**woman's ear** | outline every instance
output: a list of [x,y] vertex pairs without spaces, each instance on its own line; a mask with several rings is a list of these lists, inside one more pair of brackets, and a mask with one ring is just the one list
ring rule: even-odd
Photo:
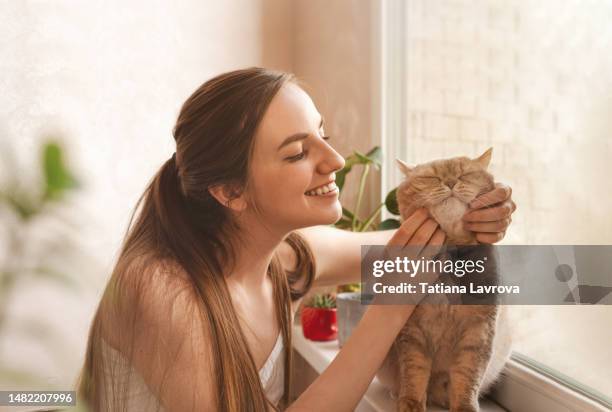
[[235,187],[233,188],[226,184],[219,184],[208,187],[209,192],[220,204],[233,210],[237,212],[242,212],[246,207],[246,202],[243,195],[238,192]]

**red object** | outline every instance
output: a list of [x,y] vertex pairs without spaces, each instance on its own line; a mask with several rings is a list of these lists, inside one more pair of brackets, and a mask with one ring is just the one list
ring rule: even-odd
[[302,308],[301,319],[303,333],[306,338],[315,341],[328,341],[337,339],[337,323],[336,308],[318,308],[306,306]]

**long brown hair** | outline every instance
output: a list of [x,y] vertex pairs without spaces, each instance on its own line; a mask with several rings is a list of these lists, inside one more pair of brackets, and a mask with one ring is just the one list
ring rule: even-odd
[[[188,276],[199,312],[206,319],[211,340],[218,411],[268,411],[269,404],[261,384],[256,366],[238,321],[224,277],[235,260],[234,242],[241,230],[228,208],[218,202],[206,189],[214,185],[226,184],[238,189],[237,195],[248,189],[250,164],[256,131],[272,99],[286,82],[298,82],[292,74],[253,67],[219,75],[201,85],[184,103],[173,131],[177,154],[166,161],[150,182],[134,208],[117,261],[91,326],[84,365],[78,383],[79,401],[86,401],[92,409],[119,411],[127,409],[127,381],[119,378],[103,354],[102,339],[109,340],[108,329],[120,329],[113,332],[123,334],[122,341],[130,341],[130,327],[139,322],[133,308],[150,284],[150,268],[166,261],[177,263]],[[297,254],[296,271],[285,273],[276,254],[267,270],[273,284],[277,318],[285,346],[285,371],[284,394],[280,405],[288,405],[291,370],[291,301],[299,298],[311,287],[314,273],[314,261],[308,245],[294,232],[285,239]],[[135,348],[128,344],[119,349],[129,362]],[[126,327],[117,327],[118,318]],[[304,287],[296,290],[297,281]]]

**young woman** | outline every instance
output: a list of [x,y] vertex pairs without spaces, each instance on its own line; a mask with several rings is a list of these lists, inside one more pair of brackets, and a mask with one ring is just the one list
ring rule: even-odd
[[[343,284],[360,281],[360,244],[442,245],[445,235],[423,209],[416,212],[396,230],[355,234],[330,227],[342,214],[333,178],[345,160],[330,146],[321,116],[310,98],[291,75],[256,67],[222,74],[204,83],[184,103],[173,132],[177,151],[161,168],[137,203],[116,264],[92,324],[84,366],[79,383],[79,401],[86,401],[94,411],[266,411],[280,408],[292,411],[351,411],[360,400],[414,306],[370,306],[352,336],[323,374],[292,405],[288,404],[291,357],[291,322],[302,297],[311,286]],[[496,242],[503,237],[514,208],[508,187],[501,186],[478,200],[480,205],[494,205],[469,214],[481,242]],[[330,191],[324,194],[316,189],[326,185]]]

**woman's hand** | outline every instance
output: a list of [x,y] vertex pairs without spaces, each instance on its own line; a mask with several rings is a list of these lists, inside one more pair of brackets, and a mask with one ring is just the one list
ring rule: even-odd
[[[406,258],[416,261],[422,257],[429,258],[439,253],[445,242],[446,235],[424,207],[413,212],[400,226],[386,245],[384,259],[389,261],[402,260]],[[413,292],[403,300],[399,306],[386,308],[406,320],[412,312],[416,304],[425,297],[424,293]],[[419,272],[417,277],[410,276],[406,281],[423,282],[431,284],[435,283],[439,276],[438,272]],[[383,283],[388,281],[394,284],[394,278],[383,277],[378,280]]]
[[512,220],[511,216],[516,209],[516,204],[511,200],[512,189],[508,186],[501,183],[496,183],[493,190],[482,195],[473,200],[470,204],[470,209],[463,217],[465,229],[475,232],[477,241],[484,243],[495,243],[503,239],[506,231]]
[[443,244],[446,237],[445,233],[440,229],[438,224],[429,214],[425,208],[420,208],[415,211],[409,216],[404,221],[387,244],[387,246],[417,246],[424,247],[429,245],[434,246],[438,246]]

